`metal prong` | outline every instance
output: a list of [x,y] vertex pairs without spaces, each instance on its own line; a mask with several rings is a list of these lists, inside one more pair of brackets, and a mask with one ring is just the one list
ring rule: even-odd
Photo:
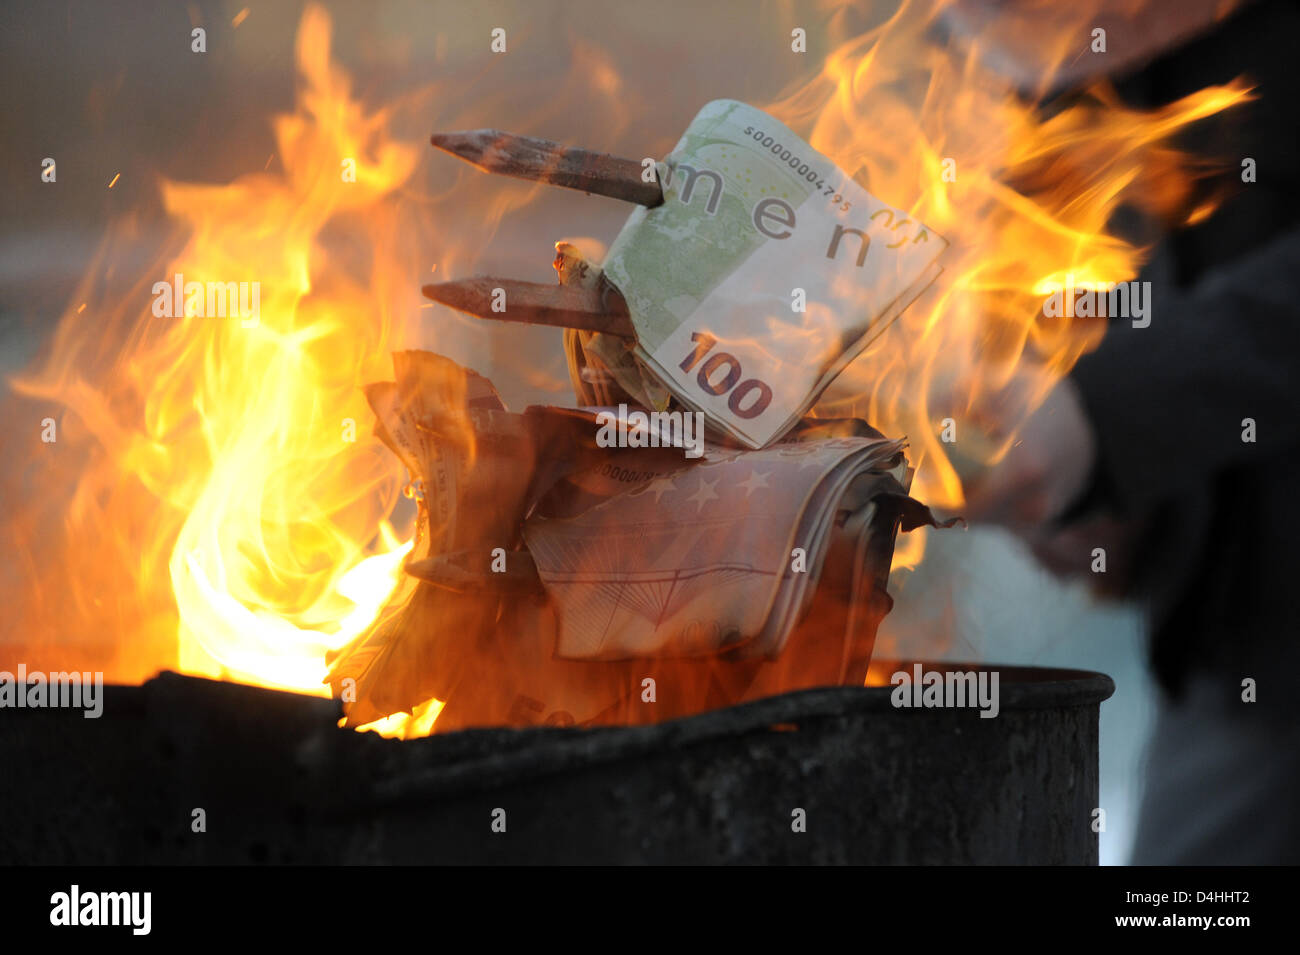
[[[627,338],[636,338],[627,308],[620,295],[609,286],[601,290],[533,283],[493,277],[477,277],[423,286],[422,292],[426,297],[457,310],[481,318],[537,325],[553,326],[600,332]],[[493,303],[501,303],[504,311],[493,311]]]
[[490,129],[433,134],[431,141],[435,147],[464,159],[483,171],[523,179],[538,181],[654,207],[664,202],[659,182],[643,182],[641,161],[562,145],[553,141]]

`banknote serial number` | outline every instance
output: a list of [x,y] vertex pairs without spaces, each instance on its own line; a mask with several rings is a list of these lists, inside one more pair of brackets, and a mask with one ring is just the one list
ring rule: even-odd
[[789,165],[796,173],[818,189],[824,196],[831,197],[831,205],[838,205],[841,211],[849,211],[852,203],[845,200],[843,194],[837,191],[834,185],[827,185],[824,179],[815,168],[793,151],[770,135],[752,126],[746,126],[744,132],[762,146],[768,149],[778,158]]
[[744,374],[740,360],[729,352],[713,352],[717,339],[707,333],[695,332],[690,338],[697,345],[678,366],[682,371],[689,372],[699,365],[695,383],[706,394],[716,397],[727,395],[728,408],[740,419],[753,419],[763,413],[772,401],[772,389],[764,382],[756,378],[741,380]]

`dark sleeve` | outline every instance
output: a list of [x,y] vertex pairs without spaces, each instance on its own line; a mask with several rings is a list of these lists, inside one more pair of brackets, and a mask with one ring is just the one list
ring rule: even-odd
[[[1235,466],[1259,463],[1300,443],[1300,230],[1291,230],[1189,289],[1176,291],[1153,286],[1149,327],[1135,328],[1130,320],[1112,318],[1101,347],[1081,359],[1073,373],[1098,440],[1097,486],[1120,513],[1134,513],[1172,495],[1204,485],[1209,476]],[[1255,442],[1243,441],[1244,418],[1255,422]]]

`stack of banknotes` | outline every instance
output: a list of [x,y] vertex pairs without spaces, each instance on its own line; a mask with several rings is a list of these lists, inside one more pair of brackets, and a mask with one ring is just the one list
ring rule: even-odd
[[406,711],[435,698],[446,702],[437,729],[506,724],[592,725],[652,722],[794,689],[864,681],[877,626],[891,604],[885,588],[897,530],[935,523],[928,510],[906,494],[910,476],[902,445],[854,419],[805,419],[772,446],[758,451],[706,441],[695,459],[666,431],[661,440],[604,448],[598,440],[606,409],[534,407],[508,412],[488,380],[432,352],[397,352],[394,380],[367,389],[380,437],[407,467],[420,516],[404,582],[372,629],[332,657],[329,679],[354,725]]
[[480,725],[592,725],[652,722],[794,689],[863,682],[877,627],[890,605],[886,587],[896,532],[936,521],[908,492],[911,477],[902,440],[886,438],[861,420],[808,417],[820,391],[937,276],[944,241],[900,210],[886,206],[772,117],[739,102],[708,103],[660,167],[665,203],[635,211],[599,266],[561,242],[555,264],[562,284],[616,288],[628,305],[636,340],[586,330],[563,333],[575,405],[508,411],[488,379],[428,351],[395,354],[395,380],[367,388],[379,436],[405,465],[420,512],[405,581],[375,626],[332,657],[329,680],[354,725],[442,699],[438,730]]

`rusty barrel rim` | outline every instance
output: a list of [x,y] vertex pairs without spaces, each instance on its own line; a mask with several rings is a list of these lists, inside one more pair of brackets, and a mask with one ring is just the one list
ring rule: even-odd
[[[798,730],[804,722],[849,717],[859,713],[887,712],[909,720],[953,716],[953,709],[905,709],[895,707],[890,698],[893,685],[857,687],[830,687],[801,690],[651,725],[581,729],[548,727],[468,729],[406,742],[388,741],[395,745],[428,747],[426,764],[375,784],[371,794],[378,803],[418,802],[481,787],[489,781],[543,776],[638,758],[642,755],[760,732]],[[1102,673],[1075,669],[952,662],[907,661],[891,667],[890,673],[921,663],[924,670],[999,672],[1000,713],[1096,706],[1114,693],[1114,680]],[[478,735],[491,750],[466,759],[453,756],[456,740]],[[444,745],[451,760],[441,760],[438,752]]]

